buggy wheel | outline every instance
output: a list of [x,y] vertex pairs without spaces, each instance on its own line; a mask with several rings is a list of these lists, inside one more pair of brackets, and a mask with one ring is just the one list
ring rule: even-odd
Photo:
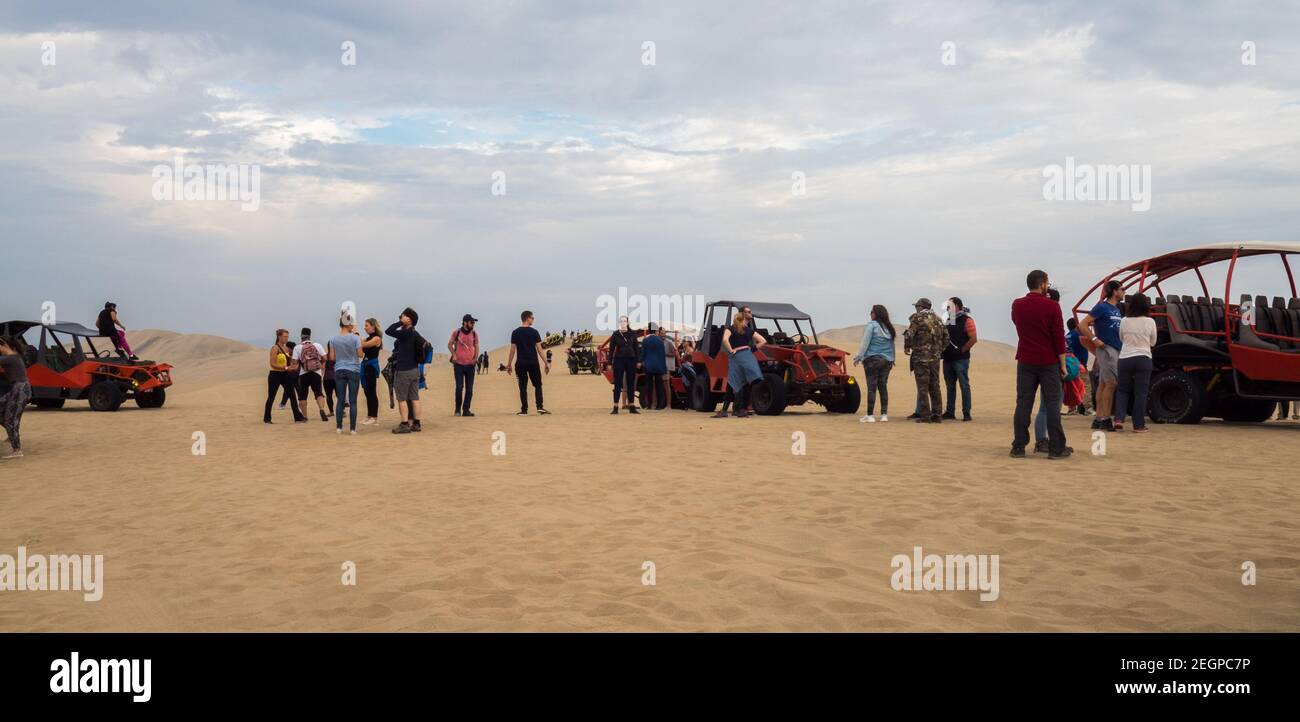
[[1200,422],[1206,412],[1207,402],[1204,385],[1196,378],[1182,371],[1170,369],[1156,374],[1152,379],[1149,392],[1148,412],[1153,421],[1161,423],[1195,424]]
[[768,372],[764,374],[763,379],[754,384],[751,399],[755,412],[761,415],[778,415],[786,409],[786,385],[784,381],[778,374]]
[[711,413],[716,410],[717,402],[710,389],[710,381],[707,373],[700,369],[697,373],[696,379],[689,392],[690,408],[698,412]]
[[861,387],[850,377],[851,383],[846,382],[846,386],[845,395],[841,398],[826,406],[828,412],[837,413],[856,413],[859,409],[861,402]]
[[151,391],[137,392],[135,399],[137,405],[141,408],[160,408],[164,405],[166,397],[165,389],[158,388]]
[[123,392],[116,383],[109,381],[102,381],[94,383],[89,389],[87,397],[92,410],[109,412],[118,410],[124,400]]

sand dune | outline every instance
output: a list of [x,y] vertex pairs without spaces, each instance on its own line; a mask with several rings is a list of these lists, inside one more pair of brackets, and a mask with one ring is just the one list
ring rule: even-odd
[[[1064,462],[1008,459],[1013,365],[977,359],[973,367],[975,422],[925,426],[902,422],[915,398],[906,372],[891,376],[893,422],[870,425],[809,407],[777,417],[718,420],[685,411],[609,416],[610,386],[602,378],[556,370],[545,381],[549,417],[518,417],[515,380],[497,372],[478,377],[473,420],[452,417],[450,367],[433,364],[422,435],[392,436],[393,412],[382,402],[382,426],[339,437],[330,423],[292,424],[286,411],[261,424],[265,382],[263,350],[210,338],[134,332],[143,351],[177,364],[176,384],[164,409],[93,413],[77,402],[60,411],[29,412],[24,425],[26,460],[0,463],[0,552],[104,553],[106,577],[103,601],[86,604],[76,592],[0,593],[0,630],[1295,630],[1300,624],[1300,496],[1292,471],[1300,465],[1300,424],[1233,425],[1216,422],[1106,437],[1106,455],[1092,456],[1086,418],[1067,418],[1067,431],[1079,455]],[[1000,554],[1001,597],[982,603],[973,592],[901,592],[890,589],[891,558],[916,546],[938,554]],[[1258,586],[1240,584],[1244,561],[1258,565]],[[357,564],[357,586],[339,583],[344,561]],[[207,456],[191,455],[194,431],[206,435]],[[795,432],[806,437],[807,455],[790,453]],[[656,585],[641,583],[646,561],[656,564]],[[496,431],[505,433],[506,455],[492,455]]]

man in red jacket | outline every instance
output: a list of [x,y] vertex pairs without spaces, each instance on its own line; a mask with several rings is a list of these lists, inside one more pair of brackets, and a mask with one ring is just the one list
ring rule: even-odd
[[1011,315],[1018,334],[1017,359],[1017,395],[1013,426],[1014,435],[1010,456],[1023,459],[1029,439],[1029,428],[1035,395],[1041,389],[1043,407],[1047,413],[1049,459],[1061,459],[1070,456],[1073,450],[1067,446],[1061,421],[1062,379],[1066,374],[1066,349],[1061,307],[1046,295],[1049,285],[1047,272],[1035,270],[1028,274],[1026,281],[1030,293],[1012,302]]

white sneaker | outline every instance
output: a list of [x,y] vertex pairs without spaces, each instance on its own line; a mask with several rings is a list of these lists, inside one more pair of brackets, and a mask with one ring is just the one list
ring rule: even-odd
[[3,456],[2,459],[15,459],[22,458],[25,456],[21,450],[17,450]]
[[343,429],[340,427],[336,429],[336,433],[340,435],[343,434]]
[[348,433],[352,436],[358,435],[356,430],[352,430]]
[[882,414],[879,420],[882,422],[887,422],[888,420],[888,416],[883,414]]
[[875,416],[868,414],[861,417],[859,421],[863,423],[875,423],[876,421]]
[[375,418],[368,417],[363,421],[363,425],[377,425],[379,421]]

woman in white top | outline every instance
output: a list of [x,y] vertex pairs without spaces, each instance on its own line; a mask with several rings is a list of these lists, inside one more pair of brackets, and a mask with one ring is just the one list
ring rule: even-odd
[[1122,344],[1118,362],[1118,388],[1116,396],[1114,429],[1122,431],[1125,414],[1132,399],[1133,432],[1146,433],[1146,414],[1149,385],[1152,372],[1152,348],[1157,341],[1157,326],[1149,314],[1149,304],[1145,296],[1136,293],[1130,300],[1126,315],[1121,322],[1119,332]]

